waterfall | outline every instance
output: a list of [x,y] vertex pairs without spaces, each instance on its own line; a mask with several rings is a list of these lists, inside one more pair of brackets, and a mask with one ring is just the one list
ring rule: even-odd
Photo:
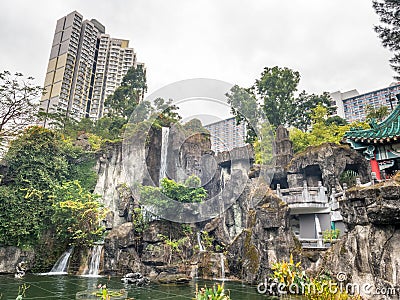
[[320,221],[317,214],[315,214],[315,223],[316,235],[318,242],[317,240],[317,245],[318,247],[322,247],[323,245],[322,235],[322,231]]
[[104,245],[100,244],[99,245],[95,245],[92,250],[91,255],[89,266],[89,268],[85,275],[89,277],[94,277],[98,276],[100,264],[102,250]]
[[221,280],[225,280],[225,262],[224,264],[225,258],[223,253],[220,253],[220,257],[221,271]]
[[168,143],[169,133],[169,127],[162,127],[162,135],[161,152],[160,169],[159,178],[160,182],[165,176],[166,178],[167,160]]
[[60,275],[67,274],[67,271],[69,259],[71,254],[73,250],[73,247],[71,247],[71,248],[64,252],[54,265],[50,272],[45,275]]
[[201,242],[201,233],[199,232],[197,232],[197,240],[199,248],[199,249],[200,252],[204,252],[205,250]]

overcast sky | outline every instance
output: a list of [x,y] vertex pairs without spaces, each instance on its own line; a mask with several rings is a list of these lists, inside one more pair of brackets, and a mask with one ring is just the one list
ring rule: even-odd
[[136,49],[138,60],[146,64],[148,77],[149,93],[175,81],[200,77],[217,79],[247,87],[254,83],[265,66],[285,66],[301,72],[300,89],[312,93],[342,91],[357,88],[361,93],[388,86],[394,74],[388,63],[391,53],[383,48],[372,27],[379,22],[369,0],[252,0],[248,1],[230,0],[111,0],[77,0],[59,1],[3,0],[0,4],[0,65],[2,69],[18,72],[35,77],[39,85],[43,83],[51,46],[56,20],[74,10],[80,12],[85,19],[96,19],[106,26],[106,32],[113,37],[129,39],[131,47]]

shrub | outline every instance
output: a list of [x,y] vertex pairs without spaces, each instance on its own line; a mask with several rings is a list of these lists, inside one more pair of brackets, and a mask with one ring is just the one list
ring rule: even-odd
[[219,284],[214,285],[211,289],[206,287],[202,288],[199,290],[197,284],[196,287],[195,298],[192,299],[195,300],[230,300],[229,292],[227,293],[224,288],[224,284],[222,283],[221,285]]

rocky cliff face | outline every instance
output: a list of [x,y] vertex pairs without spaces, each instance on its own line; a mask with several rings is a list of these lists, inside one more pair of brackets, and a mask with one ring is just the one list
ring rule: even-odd
[[244,198],[256,204],[253,206],[249,204],[249,209],[246,214],[246,218],[244,228],[228,247],[228,256],[229,267],[231,274],[250,283],[258,283],[270,276],[272,263],[282,260],[287,260],[290,255],[296,248],[296,244],[289,226],[289,220],[288,216],[289,212],[287,205],[274,195],[261,187],[251,190],[247,190],[250,192]]
[[16,272],[16,267],[20,262],[25,262],[28,270],[30,270],[33,266],[34,261],[35,257],[35,253],[32,251],[26,251],[16,247],[11,246],[7,247],[0,247],[0,273],[7,273],[5,274],[11,273],[11,274]]
[[[349,282],[361,285],[366,284],[371,285],[370,293],[361,292],[366,299],[400,299],[400,186],[398,182],[392,181],[387,183],[365,188],[355,188],[348,191],[346,198],[340,202],[341,212],[348,231],[346,235],[326,253],[323,260],[319,262],[319,267],[328,269],[335,273],[344,272],[347,276]],[[374,293],[380,290],[393,291],[397,289],[396,294],[378,295]]]
[[289,186],[294,187],[303,186],[303,181],[307,181],[308,186],[317,186],[318,181],[322,181],[323,185],[328,189],[329,193],[333,187],[337,190],[341,190],[341,187],[339,183],[340,175],[346,170],[352,170],[358,173],[359,176],[363,182],[369,181],[370,175],[370,167],[368,161],[361,155],[349,147],[331,143],[314,147],[310,147],[304,152],[294,157],[286,167],[287,173],[287,179]]

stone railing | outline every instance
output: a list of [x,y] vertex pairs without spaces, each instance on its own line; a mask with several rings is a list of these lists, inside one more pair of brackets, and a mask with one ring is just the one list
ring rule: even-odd
[[285,189],[281,189],[278,183],[275,193],[289,205],[302,204],[311,203],[320,204],[324,206],[328,204],[328,198],[326,194],[326,188],[323,186],[321,181],[318,182],[318,187],[309,187],[305,180],[302,187],[291,188]]
[[299,238],[299,240],[301,243],[303,248],[306,249],[316,249],[325,250],[332,246],[332,245],[340,240],[341,239],[332,239],[328,241],[326,241],[322,239],[313,239]]

